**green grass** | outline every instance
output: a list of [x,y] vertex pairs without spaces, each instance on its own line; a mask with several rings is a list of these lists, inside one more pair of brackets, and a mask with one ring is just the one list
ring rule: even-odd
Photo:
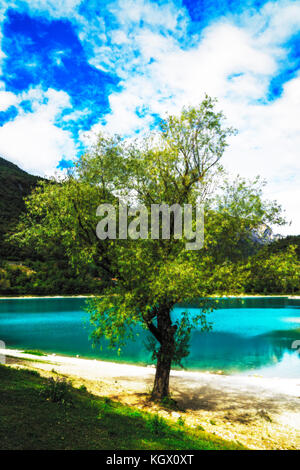
[[46,354],[39,350],[26,350],[22,351],[23,353],[28,354],[39,356],[45,356]]
[[135,408],[125,406],[106,397],[96,397],[83,390],[70,387],[71,401],[71,406],[66,406],[46,399],[43,391],[49,387],[49,379],[43,378],[29,370],[18,370],[5,366],[0,366],[0,449],[96,449],[115,450],[125,449],[176,450],[185,449],[192,450],[201,449],[205,450],[218,449],[243,449],[243,445],[223,440],[200,430],[190,430],[185,426],[180,426],[173,424],[147,413],[142,412]]

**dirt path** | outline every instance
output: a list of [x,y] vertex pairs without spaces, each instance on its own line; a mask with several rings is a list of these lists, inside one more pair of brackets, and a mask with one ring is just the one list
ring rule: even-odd
[[[38,368],[43,375],[53,374],[53,370],[72,378],[74,386],[85,384],[88,390],[95,394],[105,396],[151,411],[157,412],[168,419],[177,420],[180,415],[188,426],[201,426],[207,431],[227,439],[238,441],[254,449],[300,449],[300,379],[284,379],[221,375],[197,372],[172,371],[170,384],[173,397],[183,411],[170,411],[150,403],[148,397],[154,377],[154,368],[51,355],[38,357],[11,350],[0,350],[0,354],[9,354],[6,360],[9,365]],[[31,362],[27,359],[32,359],[39,362]]]

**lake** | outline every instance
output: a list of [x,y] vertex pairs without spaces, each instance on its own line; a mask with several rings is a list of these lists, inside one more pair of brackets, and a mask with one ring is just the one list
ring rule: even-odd
[[[222,371],[226,373],[257,374],[270,377],[274,376],[296,378],[300,376],[300,355],[296,349],[292,349],[292,342],[300,337],[300,300],[284,298],[257,298],[222,299],[217,309],[208,315],[209,321],[213,323],[213,331],[204,333],[196,330],[192,333],[190,353],[184,364],[187,369],[198,370]],[[91,332],[88,314],[84,311],[85,298],[36,298],[34,299],[0,299],[0,340],[4,341],[7,348],[22,349],[38,349],[46,352],[124,362],[143,364],[152,364],[151,355],[144,345],[148,334],[140,327],[136,331],[139,335],[135,341],[129,341],[120,355],[106,346],[93,348],[89,336]],[[178,306],[173,314],[177,316],[186,308]],[[190,306],[189,310],[192,314],[196,311]]]

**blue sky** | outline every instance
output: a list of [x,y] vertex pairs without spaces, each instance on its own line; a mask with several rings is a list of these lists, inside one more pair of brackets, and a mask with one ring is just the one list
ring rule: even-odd
[[156,127],[157,118],[168,113],[176,113],[185,105],[200,103],[205,93],[218,98],[218,104],[232,125],[238,129],[238,135],[232,138],[224,156],[224,165],[230,172],[248,177],[260,174],[269,181],[265,196],[275,198],[286,208],[288,218],[293,220],[292,225],[284,229],[284,233],[300,233],[299,205],[300,193],[300,1],[229,0],[225,1],[163,0],[153,2],[148,0],[22,0],[2,0],[0,7],[0,155],[34,174],[49,175],[66,167],[89,146],[97,132],[119,133],[125,136],[138,135]]

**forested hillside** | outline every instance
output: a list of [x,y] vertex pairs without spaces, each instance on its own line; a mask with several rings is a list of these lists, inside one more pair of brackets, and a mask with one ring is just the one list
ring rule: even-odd
[[291,245],[297,246],[296,247],[296,251],[297,257],[300,261],[300,235],[292,235],[279,239],[268,245],[268,251],[271,253],[279,253],[285,250]]
[[7,240],[7,237],[15,232],[20,215],[25,209],[24,198],[28,196],[42,178],[29,174],[21,169],[16,165],[0,157],[0,295],[44,295],[67,294],[86,294],[98,291],[101,282],[97,277],[97,271],[92,267],[88,270],[82,270],[79,274],[74,267],[70,266],[64,255],[64,251],[58,249],[56,254],[49,252],[43,254],[37,253],[34,245],[24,248]]
[[0,157],[0,259],[20,258],[20,254],[19,250],[16,250],[12,245],[5,242],[4,239],[5,235],[13,232],[21,212],[25,209],[24,199],[33,189],[41,178],[32,175],[22,170],[16,165]]

